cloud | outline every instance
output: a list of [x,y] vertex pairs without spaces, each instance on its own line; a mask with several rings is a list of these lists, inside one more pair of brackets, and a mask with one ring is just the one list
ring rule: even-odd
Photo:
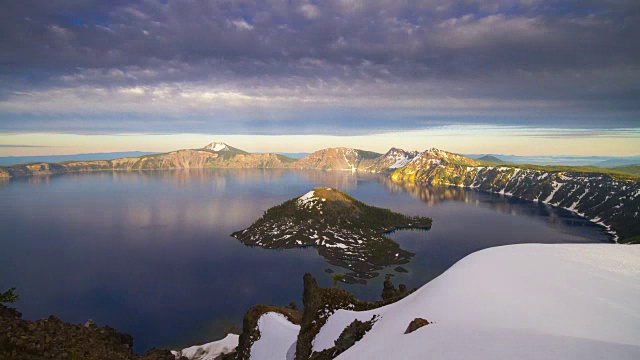
[[248,23],[243,19],[239,19],[237,20],[232,20],[231,23],[234,26],[239,30],[242,31],[248,31],[253,30],[254,26]]
[[[189,0],[177,2],[151,1],[76,1],[46,2],[27,0],[6,4],[0,17],[0,110],[4,119],[34,119],[30,122],[0,121],[0,132],[37,126],[70,129],[83,121],[82,129],[104,126],[91,118],[128,117],[133,127],[158,126],[171,130],[170,118],[209,118],[213,121],[238,121],[237,131],[262,121],[301,127],[299,133],[322,127],[324,115],[343,119],[340,129],[362,125],[351,119],[369,117],[385,129],[427,126],[415,117],[462,124],[472,122],[582,126],[636,126],[640,113],[640,52],[636,34],[640,32],[640,4],[635,1],[597,1],[560,3],[548,0],[485,0],[480,2],[433,0],[424,2],[333,0],[319,2],[267,0],[263,3]],[[81,121],[62,121],[66,114],[84,114]],[[194,131],[202,122],[185,122]],[[169,113],[166,121],[148,121],[144,118],[164,118]]]
[[299,11],[305,18],[310,19],[314,19],[320,16],[320,13],[319,8],[312,4],[304,4],[299,7]]

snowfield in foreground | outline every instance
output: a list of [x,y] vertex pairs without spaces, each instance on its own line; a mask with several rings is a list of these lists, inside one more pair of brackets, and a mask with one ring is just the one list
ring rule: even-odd
[[[330,347],[343,329],[355,319],[366,321],[376,314],[381,316],[364,338],[337,358],[339,359],[422,359],[426,357],[433,359],[640,359],[640,246],[625,246],[609,244],[559,245],[523,244],[486,249],[466,257],[444,273],[403,300],[385,307],[365,312],[341,310],[332,315],[314,341],[314,352]],[[423,327],[409,334],[403,334],[410,322],[418,316],[435,323]]]
[[[313,351],[331,348],[343,329],[356,319],[367,322],[375,313],[379,318],[365,337],[336,359],[471,359],[475,360],[520,359],[629,359],[640,360],[640,246],[605,244],[520,244],[487,249],[467,256],[443,274],[404,299],[388,306],[365,312],[340,310],[332,314],[313,342]],[[261,338],[252,346],[251,359],[293,359],[299,326],[291,324],[281,314],[267,313],[259,319]],[[410,322],[418,316],[433,322],[409,334],[404,334]]]

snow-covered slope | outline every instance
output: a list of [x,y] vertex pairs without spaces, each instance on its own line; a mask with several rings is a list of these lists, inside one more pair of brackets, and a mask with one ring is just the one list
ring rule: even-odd
[[186,357],[190,360],[213,360],[220,355],[233,352],[238,344],[239,336],[234,334],[228,334],[224,339],[201,345],[196,345],[177,351],[172,351],[172,354],[178,359],[182,356]]
[[[337,359],[423,359],[427,355],[431,359],[640,359],[640,247],[607,244],[555,245],[526,244],[492,248],[475,253],[463,259],[442,275],[399,302],[367,312],[339,310],[332,315],[312,343],[315,352],[331,347],[344,328],[356,319],[363,321],[370,320],[374,314],[381,316],[364,338],[340,355]],[[418,317],[434,322],[409,334],[403,334],[410,322]]]
[[222,152],[225,153],[232,153],[234,154],[239,153],[244,154],[248,154],[248,153],[244,151],[228,145],[226,143],[220,142],[212,142],[203,147],[203,149],[209,150],[218,153]]
[[206,149],[214,151],[229,151],[229,147],[225,144],[223,143],[213,142],[203,147]]

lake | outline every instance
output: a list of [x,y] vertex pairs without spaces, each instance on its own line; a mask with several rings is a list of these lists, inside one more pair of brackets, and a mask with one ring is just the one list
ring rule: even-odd
[[609,238],[602,228],[567,211],[506,196],[450,187],[431,187],[394,183],[382,176],[348,172],[239,169],[214,169],[147,172],[111,172],[23,178],[0,182],[0,292],[15,286],[22,299],[15,306],[28,319],[35,320],[53,314],[68,322],[83,323],[90,319],[100,326],[108,325],[134,336],[134,348],[138,353],[153,347],[180,347],[212,341],[222,337],[226,330],[241,327],[243,314],[253,305],[260,303],[284,305],[294,301],[301,307],[302,275],[310,271],[322,286],[331,286],[331,275],[324,270],[345,271],[327,264],[315,249],[271,250],[245,246],[228,235],[251,225],[267,209],[319,186],[336,188],[368,204],[408,214],[433,217],[433,228],[428,231],[399,231],[390,235],[402,248],[417,254],[409,264],[403,265],[409,272],[401,274],[389,268],[366,285],[339,284],[363,300],[379,299],[385,274],[394,274],[393,284],[405,283],[409,288],[421,286],[470,253],[490,247],[518,243],[564,243],[607,242]]

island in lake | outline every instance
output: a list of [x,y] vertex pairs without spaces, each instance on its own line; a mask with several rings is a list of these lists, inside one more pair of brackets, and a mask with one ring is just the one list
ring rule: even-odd
[[406,264],[414,254],[403,249],[384,234],[394,230],[407,228],[428,229],[432,226],[432,218],[409,216],[365,204],[340,191],[330,188],[316,188],[301,196],[294,198],[267,210],[264,215],[248,228],[231,234],[246,245],[263,247],[269,249],[287,249],[313,246],[318,248],[319,254],[327,259],[329,263],[349,270],[343,281],[364,283],[369,279],[379,275],[378,271],[388,266]]

